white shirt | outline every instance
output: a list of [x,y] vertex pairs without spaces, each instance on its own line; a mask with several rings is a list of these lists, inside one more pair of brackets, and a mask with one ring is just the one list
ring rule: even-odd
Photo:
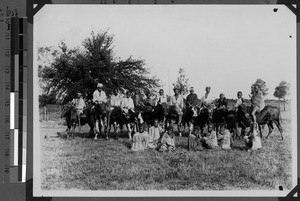
[[119,95],[112,95],[110,98],[110,105],[113,107],[117,107],[121,105],[121,99]]
[[160,103],[167,103],[167,97],[164,95],[160,96],[162,95],[158,95],[156,101],[156,106],[158,103],[160,99]]
[[76,98],[78,99],[73,99],[72,102],[75,106],[75,108],[79,110],[83,110],[84,106],[85,108],[85,103],[83,99],[84,98]]
[[107,97],[104,91],[101,90],[101,92],[98,91],[98,89],[94,91],[93,96],[93,102],[97,102],[95,101],[101,102],[105,102],[107,101]]
[[173,95],[171,100],[171,104],[176,106],[180,106],[178,107],[183,108],[183,97],[180,95],[178,95],[177,100],[175,96],[176,95]]
[[236,100],[235,107],[237,107],[243,104],[242,98],[239,98]]
[[134,108],[134,104],[132,99],[130,96],[129,98],[125,97],[123,99],[122,97],[121,104],[121,108],[123,109],[124,108],[133,109]]
[[206,98],[205,95],[201,98],[201,102],[205,105],[209,104],[213,102],[213,100],[210,94],[210,92],[207,96]]

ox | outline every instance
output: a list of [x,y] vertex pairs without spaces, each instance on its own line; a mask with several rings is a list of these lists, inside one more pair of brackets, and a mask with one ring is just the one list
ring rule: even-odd
[[140,109],[139,116],[138,120],[139,118],[140,123],[145,122],[146,122],[147,125],[149,125],[153,126],[154,124],[154,120],[157,119],[161,125],[164,125],[166,120],[168,105],[165,103],[160,103],[162,104],[158,104],[155,106],[149,106],[151,105],[146,106],[142,109]]
[[97,139],[99,133],[101,137],[102,135],[102,129],[105,133],[106,132],[107,126],[107,119],[108,111],[109,107],[107,103],[95,103],[93,107],[92,108],[91,118],[93,123],[94,123],[95,127],[95,136],[90,136],[93,137],[96,139]]
[[[283,136],[283,131],[282,127],[280,123],[281,116],[280,115],[280,110],[279,108],[275,106],[271,106],[267,105],[260,113],[256,113],[256,117],[260,132],[261,138],[262,138],[261,124],[262,125],[268,124],[269,132],[266,137],[267,139],[272,132],[274,128],[273,123],[276,125],[281,135],[282,140],[284,139]],[[252,118],[250,114],[251,108],[251,107],[244,105],[240,105],[239,107],[238,105],[237,116],[237,121],[241,124],[242,124],[246,127],[250,126],[252,122]]]
[[199,126],[200,127],[201,133],[203,133],[204,127],[209,124],[210,124],[211,120],[209,112],[209,109],[205,107],[201,109],[200,109],[197,116],[194,118],[194,122],[195,126]]
[[117,107],[113,109],[113,110],[110,117],[110,125],[106,125],[108,126],[108,130],[106,133],[106,138],[107,140],[111,129],[111,126],[112,124],[116,133],[116,127],[119,126],[120,126],[121,131],[122,129],[124,124],[125,124],[128,131],[128,135],[130,140],[132,139],[132,135],[135,133],[136,129],[135,129],[137,121],[138,113],[134,111],[130,110],[126,111],[128,112],[122,111],[120,107]]
[[[75,128],[79,121],[78,122],[78,117],[76,113],[76,109],[70,104],[68,104],[62,107],[61,117],[65,117],[66,119],[67,125],[67,129],[68,137],[66,138],[72,138],[74,139]],[[91,107],[87,106],[89,107],[84,108],[83,113],[81,116],[80,120],[81,126],[88,124],[90,128],[90,136],[93,132],[94,134],[94,124],[91,117],[92,110],[91,112]]]

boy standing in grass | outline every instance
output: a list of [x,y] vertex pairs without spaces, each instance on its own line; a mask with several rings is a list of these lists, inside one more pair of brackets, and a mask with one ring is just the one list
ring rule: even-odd
[[213,124],[210,123],[207,128],[207,132],[203,134],[205,135],[204,136],[202,140],[202,146],[208,149],[213,149],[218,147],[216,132],[213,129]]
[[188,137],[188,151],[192,151],[203,150],[201,140],[202,140],[201,131],[199,126],[195,126],[194,130],[194,134],[190,134]]
[[167,130],[162,137],[159,145],[158,148],[159,151],[166,151],[170,152],[175,150],[175,136],[173,132],[173,127],[171,126],[169,126]]
[[231,136],[230,132],[227,128],[226,124],[221,124],[219,133],[218,134],[218,141],[220,141],[220,145],[222,149],[231,149],[231,145],[230,140],[231,142]]

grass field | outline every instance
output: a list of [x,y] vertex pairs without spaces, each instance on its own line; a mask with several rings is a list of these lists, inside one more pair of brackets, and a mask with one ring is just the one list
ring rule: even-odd
[[[82,128],[83,134],[78,134],[74,140],[67,140],[57,137],[57,133],[66,130],[61,121],[45,122],[40,123],[42,135],[48,135],[47,140],[42,136],[41,141],[41,155],[42,189],[47,190],[118,190],[278,190],[280,185],[285,190],[292,190],[292,167],[290,115],[286,112],[282,112],[284,134],[285,138],[283,142],[276,127],[268,140],[262,139],[263,149],[249,153],[245,149],[244,142],[238,140],[234,142],[232,150],[208,150],[193,152],[187,152],[187,136],[176,137],[176,151],[172,153],[162,153],[151,150],[140,152],[130,151],[131,143],[125,133],[119,133],[118,138],[102,139],[95,141],[87,138],[88,126]],[[264,129],[264,137],[267,133],[267,128]]]

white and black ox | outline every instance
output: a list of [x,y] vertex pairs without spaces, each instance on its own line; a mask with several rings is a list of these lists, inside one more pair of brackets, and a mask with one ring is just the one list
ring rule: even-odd
[[132,136],[136,131],[137,124],[138,114],[135,110],[131,109],[127,109],[123,110],[119,107],[117,107],[113,109],[111,114],[110,117],[110,123],[111,124],[107,125],[106,139],[108,139],[111,129],[112,124],[114,128],[115,133],[117,128],[118,127],[119,127],[121,131],[123,127],[125,124],[128,132],[128,136],[131,141],[132,137]]

